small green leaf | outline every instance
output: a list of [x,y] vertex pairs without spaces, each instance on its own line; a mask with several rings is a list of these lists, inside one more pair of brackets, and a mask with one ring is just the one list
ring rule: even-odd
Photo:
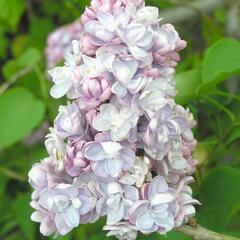
[[199,222],[204,226],[212,230],[221,232],[224,231],[232,216],[235,214],[240,203],[240,193],[239,189],[240,175],[240,169],[228,167],[220,167],[210,171],[204,180],[201,187],[200,192],[200,201],[202,204],[197,214]]
[[8,23],[8,25],[14,29],[16,28],[21,17],[24,11],[25,7],[25,5],[24,0],[1,0],[0,3],[0,19],[7,23]]
[[231,76],[240,73],[240,42],[236,40],[232,39],[229,39],[225,38],[227,39],[222,39],[218,41],[209,48],[207,50],[205,54],[205,57],[203,62],[202,77],[204,83],[209,83],[216,84],[216,83],[226,79]]
[[202,84],[201,75],[201,71],[197,69],[193,69],[188,71],[177,74],[175,80],[176,78],[176,90],[177,88],[176,102],[180,104],[185,104],[197,97],[197,90]]
[[40,101],[35,98],[31,92],[23,88],[19,87],[15,87],[6,92],[4,95],[0,96],[0,117],[1,115],[0,122],[0,147],[5,147],[17,142],[31,132],[31,130],[37,126],[41,121],[44,115],[44,104]]
[[32,211],[32,210],[29,204],[30,196],[30,194],[29,193],[25,193],[23,194],[18,196],[15,200],[12,207],[15,213],[16,219],[22,231],[27,238],[29,240],[34,240],[35,238],[35,226],[34,222],[32,222],[30,218]]

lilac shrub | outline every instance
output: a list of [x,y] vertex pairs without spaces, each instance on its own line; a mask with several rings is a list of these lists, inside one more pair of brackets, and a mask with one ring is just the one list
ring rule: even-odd
[[195,213],[194,204],[200,203],[192,197],[192,191],[188,184],[194,180],[191,176],[195,170],[196,162],[191,156],[196,144],[191,130],[194,126],[195,122],[189,110],[177,105],[174,100],[176,94],[174,78],[175,67],[180,59],[178,52],[186,46],[186,42],[182,40],[171,24],[162,24],[157,8],[146,6],[142,0],[106,0],[92,0],[91,4],[83,14],[80,20],[71,27],[62,28],[56,37],[51,36],[52,41],[66,37],[68,41],[73,40],[72,47],[66,48],[63,42],[59,42],[59,48],[51,49],[50,42],[47,49],[52,64],[65,54],[65,65],[49,71],[54,84],[51,90],[52,97],[59,98],[65,95],[69,100],[68,105],[59,107],[59,112],[47,137],[45,143],[49,157],[34,165],[29,173],[29,182],[34,189],[31,205],[35,210],[32,216],[32,220],[40,223],[40,230],[43,235],[63,235],[82,224],[95,222],[104,215],[107,220],[104,230],[109,231],[107,236],[115,236],[119,239],[136,239],[138,231],[144,234],[155,232],[164,234],[186,223]]

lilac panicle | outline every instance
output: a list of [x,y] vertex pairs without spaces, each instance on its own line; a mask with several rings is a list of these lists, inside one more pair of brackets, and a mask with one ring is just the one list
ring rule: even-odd
[[180,59],[179,52],[187,45],[171,24],[161,24],[161,15],[156,7],[145,6],[144,0],[92,0],[79,20],[74,23],[62,28],[50,35],[46,51],[49,66],[53,66],[60,60],[65,59],[64,65],[56,67],[48,72],[53,82],[50,94],[55,98],[67,97],[69,101],[66,106],[60,106],[54,124],[46,138],[45,145],[49,156],[40,163],[35,163],[29,173],[29,182],[34,189],[31,204],[35,210],[32,216],[32,220],[40,223],[40,232],[44,235],[64,235],[81,224],[96,222],[101,216],[106,216],[107,222],[104,228],[109,236],[115,236],[121,240],[135,240],[139,231],[145,234],[156,232],[164,234],[186,223],[195,213],[194,204],[200,203],[192,197],[192,190],[188,184],[194,180],[191,176],[195,170],[197,161],[191,157],[197,143],[191,130],[196,124],[190,111],[175,103],[174,98],[176,94],[174,75],[176,66]]

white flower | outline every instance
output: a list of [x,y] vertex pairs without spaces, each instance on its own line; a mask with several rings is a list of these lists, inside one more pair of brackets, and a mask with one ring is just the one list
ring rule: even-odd
[[134,94],[138,92],[147,85],[147,84],[150,80],[150,78],[142,76],[142,74],[136,74],[139,64],[139,62],[135,60],[130,60],[120,61],[119,59],[115,59],[117,60],[114,60],[112,66],[112,70],[114,75],[118,81],[113,84],[112,89],[111,89],[113,93],[120,97],[124,97],[127,93],[128,91],[132,94]]
[[69,53],[68,52],[65,56],[65,66],[61,67],[57,67],[49,71],[48,72],[50,76],[51,76],[54,83],[54,85],[51,89],[50,93],[53,98],[60,98],[62,97],[70,91],[73,86],[77,86],[80,82],[82,76],[80,72],[80,69],[78,65],[81,58],[81,55],[76,46],[76,42],[73,42],[73,47],[74,51],[73,54]]
[[118,33],[123,42],[128,46],[128,49],[134,58],[140,61],[143,61],[145,65],[151,64],[152,60],[152,54],[148,51],[152,48],[154,41],[154,36],[153,31],[150,26],[146,26],[140,23],[136,23],[132,22],[124,29],[120,29]]
[[171,167],[176,170],[180,170],[185,169],[188,165],[188,164],[187,160],[183,157],[182,146],[181,139],[178,140],[180,141],[176,140],[172,142],[172,146],[169,151],[168,154],[168,161]]
[[127,214],[127,210],[131,207],[133,203],[137,201],[139,197],[138,190],[135,188],[131,186],[121,186],[119,183],[115,182],[110,182],[107,187],[107,193],[108,197],[106,201],[107,211],[107,224],[111,224],[109,225],[115,224],[123,219],[127,219],[128,218]]
[[104,12],[100,10],[97,13],[97,17],[98,21],[96,20],[90,21],[84,25],[84,30],[97,38],[101,41],[105,42],[111,42],[116,36],[116,31],[119,26],[124,27],[128,24],[130,17],[128,13],[126,11],[122,13],[113,15],[107,12]]
[[80,66],[83,76],[87,78],[97,77],[98,76],[102,73],[106,71],[111,71],[112,67],[112,62],[114,61],[115,57],[116,56],[111,53],[109,53],[102,47],[103,48],[99,48],[96,53],[96,58],[91,57],[84,55],[82,57],[83,61],[83,65]]
[[79,226],[81,219],[81,215],[84,215],[92,210],[91,194],[86,187],[82,187],[76,188],[75,186],[68,184],[60,184],[52,190],[45,189],[40,195],[39,203],[42,207],[55,215],[55,221],[56,227],[58,231],[61,235],[65,235],[75,227]]
[[154,24],[158,22],[159,20],[159,11],[157,7],[146,6],[138,10],[135,17],[135,20],[142,23],[147,24]]
[[138,187],[142,187],[143,183],[144,185],[145,180],[150,180],[151,178],[151,174],[149,170],[151,166],[150,160],[146,157],[144,155],[144,158],[137,157],[133,166],[129,171],[130,172],[126,173],[123,177],[121,177],[119,181],[124,184],[131,185],[137,184],[135,185]]
[[112,86],[112,92],[117,95],[121,97],[124,97],[127,93],[128,88],[131,88],[132,84],[133,84],[131,80],[132,80],[138,68],[139,63],[135,60],[131,60],[121,61],[119,59],[115,59],[117,60],[114,60],[112,66],[112,70],[114,75],[118,81]]
[[63,140],[63,139],[58,136],[55,131],[54,128],[50,128],[50,133],[46,136],[45,145],[46,148],[49,155],[53,157],[53,159],[57,159],[59,163],[59,168],[62,169],[64,164],[63,157],[65,153],[66,149],[66,145]]
[[143,200],[138,201],[133,204],[129,211],[129,218],[131,223],[137,226],[140,231],[144,233],[149,233],[153,232],[158,231],[162,234],[164,234],[169,231],[173,229],[174,225],[174,217],[178,209],[177,206],[176,198],[173,194],[169,188],[167,183],[163,176],[157,176],[152,180],[150,184],[144,186],[142,190],[143,196]]
[[122,171],[128,171],[133,165],[135,157],[135,153],[131,148],[122,146],[119,142],[89,142],[84,146],[83,151],[85,157],[91,161],[91,167],[95,175],[99,176],[104,178],[109,176],[114,177],[118,177]]
[[110,231],[107,233],[107,237],[114,236],[118,239],[121,240],[134,240],[137,238],[137,234],[138,234],[136,226],[131,225],[129,222],[120,222],[113,225],[106,225],[103,227],[103,231],[104,230]]
[[108,104],[104,104],[100,106],[100,113],[94,118],[93,122],[93,126],[96,130],[101,131],[110,131],[111,133],[111,137],[113,141],[120,141],[125,139],[129,137],[130,131],[136,127],[138,121],[138,117],[136,113],[133,111],[131,107],[125,106],[116,106],[110,103]]
[[160,78],[158,79],[154,79],[142,92],[139,98],[139,104],[141,108],[145,111],[150,118],[154,115],[155,111],[156,112],[169,101],[169,97],[171,97],[175,95],[174,85],[173,87],[166,79]]
[[54,121],[54,127],[55,131],[58,135],[60,137],[64,139],[70,137],[74,138],[78,137],[82,137],[85,133],[86,129],[86,125],[85,116],[81,113],[79,108],[77,104],[74,101],[72,104],[68,104],[68,106],[61,106],[60,104],[58,111],[58,115]]

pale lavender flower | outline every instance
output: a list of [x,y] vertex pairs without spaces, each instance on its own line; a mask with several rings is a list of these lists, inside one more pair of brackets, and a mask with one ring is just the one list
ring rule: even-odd
[[35,200],[31,201],[30,206],[36,210],[32,213],[31,218],[32,221],[40,223],[40,232],[45,236],[49,236],[53,234],[58,235],[56,226],[55,221],[55,214],[48,211],[45,208],[41,207],[38,201]]
[[136,109],[136,104],[139,105],[140,109],[141,109],[140,112],[143,112],[151,119],[156,112],[162,107],[166,104],[170,102],[172,97],[175,95],[175,90],[173,85],[169,83],[168,79],[164,78],[158,78],[153,80],[148,82],[150,83],[143,89],[139,95],[135,95],[133,99],[133,104]]
[[79,51],[79,46],[76,46],[76,42],[75,41],[72,43],[74,52],[73,53],[66,53],[65,58],[65,65],[62,67],[57,67],[49,71],[48,72],[51,77],[53,82],[54,82],[54,86],[51,88],[50,93],[53,98],[62,98],[66,93],[68,97],[72,99],[76,98],[74,91],[74,90],[79,84],[82,78],[81,67],[80,69],[79,65],[81,61],[81,55]]
[[136,226],[132,225],[128,222],[120,222],[113,225],[105,225],[103,228],[103,230],[110,231],[107,233],[107,237],[114,236],[118,239],[121,240],[135,240],[137,237],[138,232]]
[[143,200],[140,200],[134,203],[129,211],[129,218],[131,223],[135,225],[141,232],[145,233],[149,233],[153,232],[158,231],[163,234],[173,229],[174,225],[174,218],[177,211],[177,207],[176,198],[169,187],[164,178],[165,177],[158,176],[153,179],[153,181],[142,189],[143,195]]
[[83,54],[90,56],[94,56],[96,53],[97,48],[98,50],[99,44],[96,44],[96,39],[91,35],[85,32],[86,33],[82,34],[80,41],[80,47]]
[[110,103],[106,104],[104,104],[100,106],[100,112],[93,120],[93,126],[96,130],[101,131],[110,131],[111,133],[112,140],[117,141],[119,141],[130,138],[131,130],[135,128],[137,124],[138,118],[137,114],[133,111],[131,107],[118,105],[116,106]]
[[54,123],[54,127],[56,134],[60,137],[64,139],[68,137],[75,138],[79,138],[83,136],[86,132],[86,121],[84,115],[81,113],[79,108],[76,103],[73,103],[67,106],[60,106],[58,111],[59,111],[58,115],[55,120]]
[[118,41],[117,31],[119,27],[124,28],[128,23],[130,19],[130,16],[127,11],[122,11],[120,9],[116,10],[112,13],[113,14],[99,10],[97,12],[97,20],[87,22],[84,26],[85,31],[90,34],[96,38],[96,45],[103,45],[106,43],[121,43],[120,38]]
[[70,176],[75,177],[79,176],[82,172],[86,172],[91,171],[90,162],[88,159],[86,159],[82,151],[84,146],[86,143],[86,141],[84,140],[76,140],[78,141],[73,141],[70,146],[67,147],[66,154],[64,158],[65,162],[65,167],[67,172]]
[[109,13],[113,13],[114,10],[119,10],[123,11],[126,6],[131,3],[138,7],[142,6],[144,3],[144,1],[142,0],[92,0],[91,3],[90,7],[87,7],[81,17],[81,22],[84,24],[90,21],[98,19],[97,18],[97,13],[99,10],[105,12]]
[[175,218],[175,227],[178,227],[188,222],[189,218],[195,215],[196,211],[194,206],[192,205],[198,205],[201,203],[197,200],[192,198],[192,190],[188,184],[194,182],[194,181],[193,177],[189,176],[181,179],[178,183],[176,187],[176,193],[178,204],[179,205],[178,212]]
[[149,156],[154,159],[158,160],[162,160],[164,156],[168,153],[171,148],[172,141],[179,141],[181,134],[185,132],[188,128],[188,124],[186,120],[183,116],[179,115],[175,115],[172,108],[169,104],[166,104],[156,112],[156,113],[150,121],[146,131],[143,135],[144,149]]
[[119,179],[119,182],[128,185],[135,185],[139,188],[142,187],[145,182],[146,181],[150,181],[152,177],[152,175],[150,171],[151,165],[151,163],[149,159],[145,156],[141,158],[140,157],[136,157],[133,167]]
[[183,154],[186,159],[190,158],[192,153],[196,147],[197,143],[198,142],[194,139],[193,139],[189,141],[183,140],[182,144],[182,148]]
[[28,174],[29,180],[29,182],[33,188],[37,191],[35,195],[38,196],[38,193],[42,191],[45,188],[51,188],[55,186],[60,183],[70,183],[72,182],[72,178],[68,175],[64,169],[59,169],[58,161],[52,158],[45,158],[45,159],[40,162],[42,163],[35,163],[32,167]]
[[62,159],[65,153],[66,149],[66,144],[63,139],[58,136],[54,128],[49,128],[50,133],[46,135],[45,146],[47,151],[49,155],[55,159],[59,160],[63,160]]
[[149,25],[158,23],[159,19],[159,11],[157,7],[147,6],[146,7],[140,8],[136,13],[135,17],[134,17],[136,21],[144,24]]
[[84,172],[80,174],[80,176],[74,179],[74,186],[78,187],[80,186],[84,186],[88,188],[92,195],[92,199],[93,207],[92,211],[91,211],[83,216],[82,215],[81,222],[84,223],[92,223],[98,220],[100,216],[105,216],[107,211],[106,204],[105,204],[107,197],[107,189],[108,183],[109,183],[115,180],[109,177],[107,178],[102,178],[97,176],[92,172]]
[[47,39],[47,46],[45,50],[46,55],[48,63],[48,67],[51,68],[53,67],[62,60],[63,60],[66,53],[67,52],[71,50],[72,48],[71,42],[74,40],[79,40],[82,32],[83,30],[82,24],[81,24],[80,20],[78,20],[74,22],[65,26],[63,26],[59,28],[50,34]]
[[136,93],[146,86],[149,81],[149,79],[144,76],[141,75],[143,74],[139,74],[135,75],[137,71],[139,64],[139,62],[135,60],[131,60],[121,61],[117,58],[113,63],[112,65],[113,73],[117,80],[118,81],[114,83],[112,87],[112,92],[118,96],[121,97],[125,97],[128,92],[128,91],[132,94]]
[[111,94],[111,90],[109,76],[105,74],[101,76],[93,78],[88,79],[84,79],[82,83],[79,88],[79,98],[77,101],[79,107],[83,110],[90,110],[97,107],[98,106],[109,98]]
[[110,182],[107,186],[107,197],[106,201],[107,215],[107,224],[112,225],[117,223],[124,219],[128,219],[128,211],[131,206],[139,199],[139,193],[138,191],[135,187],[126,185],[122,185],[116,182]]
[[48,189],[41,192],[38,202],[40,206],[49,212],[55,215],[54,219],[58,233],[61,235],[65,235],[74,228],[78,226],[81,220],[81,216],[86,214],[92,210],[91,194],[87,188],[83,187],[76,188],[72,185],[68,184],[58,184],[54,189],[48,190]]
[[81,17],[81,20],[83,24],[93,20],[96,20],[97,16],[97,12],[98,10],[110,13],[112,13],[113,9],[115,9],[119,8],[123,6],[121,1],[111,0],[92,0],[91,3],[90,7],[87,7]]
[[80,67],[82,73],[85,78],[92,78],[97,77],[107,71],[111,71],[112,67],[112,64],[115,59],[115,55],[112,53],[108,52],[107,53],[103,47],[101,48],[99,48],[96,52],[96,57],[90,57],[86,55],[82,55],[83,64]]
[[97,141],[93,142],[89,142],[85,145],[83,150],[85,157],[91,161],[91,167],[93,171],[97,176],[101,177],[105,177],[109,176],[114,177],[118,177],[122,171],[128,171],[133,165],[135,159],[135,155],[134,151],[130,148],[124,146],[117,142],[100,142]]
[[179,36],[174,27],[170,24],[165,24],[158,28],[158,29],[155,33],[155,41],[153,49],[153,54],[154,62],[155,62],[161,65],[175,67],[180,59],[179,55],[177,52],[181,50],[186,47],[186,43],[183,39],[182,41]]
[[133,22],[129,24],[123,29],[119,30],[119,35],[121,39],[128,47],[129,52],[131,53],[134,58],[138,60],[143,62],[144,65],[150,65],[152,62],[152,55],[151,51],[150,51],[154,43],[154,33],[151,27],[149,26],[146,27],[144,24],[136,23]]

